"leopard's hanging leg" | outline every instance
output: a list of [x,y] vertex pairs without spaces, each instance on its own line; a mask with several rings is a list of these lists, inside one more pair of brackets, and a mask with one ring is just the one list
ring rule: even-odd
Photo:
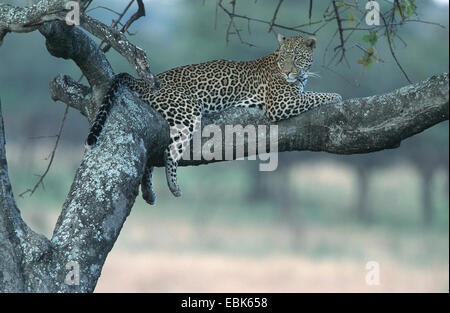
[[179,197],[183,194],[182,193],[177,181],[177,173],[178,161],[170,156],[171,155],[170,148],[167,148],[164,154],[164,158],[166,177],[169,189],[175,197]]
[[147,163],[141,182],[141,186],[142,196],[145,201],[151,205],[154,205],[156,202],[156,194],[154,191],[153,185],[152,178],[154,167]]
[[179,119],[168,119],[170,128],[170,132],[171,142],[165,151],[164,156],[164,160],[166,172],[166,177],[169,188],[174,196],[179,197],[182,193],[177,181],[177,170],[178,162],[182,157],[184,152],[189,145],[189,143],[193,136],[194,131],[199,131],[201,119],[201,110],[200,106],[186,102],[184,109],[187,114]]
[[285,100],[279,101],[279,99],[275,98],[270,95],[269,94],[265,102],[265,111],[266,115],[271,121],[275,122],[292,117],[324,104],[333,104],[342,102],[342,97],[336,93],[305,92],[300,94],[296,93],[289,93]]

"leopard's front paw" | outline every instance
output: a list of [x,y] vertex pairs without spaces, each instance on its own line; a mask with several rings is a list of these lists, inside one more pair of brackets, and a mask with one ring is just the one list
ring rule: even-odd
[[176,184],[169,184],[169,188],[172,193],[175,197],[181,197],[182,195],[182,193],[180,187]]
[[330,103],[333,104],[338,104],[342,103],[342,97],[341,95],[336,93],[332,93],[331,95],[331,99]]

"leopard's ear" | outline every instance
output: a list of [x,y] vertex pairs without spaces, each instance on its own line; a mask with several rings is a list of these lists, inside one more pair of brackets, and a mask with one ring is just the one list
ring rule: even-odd
[[305,40],[305,42],[306,46],[311,47],[309,48],[314,49],[316,48],[317,40],[313,37],[311,37]]
[[286,39],[286,37],[280,34],[277,34],[277,38],[280,45],[282,45]]

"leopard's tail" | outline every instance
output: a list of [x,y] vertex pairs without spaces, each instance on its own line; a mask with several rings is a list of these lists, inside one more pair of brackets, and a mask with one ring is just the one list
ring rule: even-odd
[[110,112],[116,95],[119,88],[123,85],[127,85],[127,81],[134,79],[133,77],[126,73],[122,73],[115,76],[110,87],[108,91],[104,97],[101,105],[98,111],[97,115],[88,135],[85,146],[88,149],[92,148],[96,143],[106,122],[106,119]]

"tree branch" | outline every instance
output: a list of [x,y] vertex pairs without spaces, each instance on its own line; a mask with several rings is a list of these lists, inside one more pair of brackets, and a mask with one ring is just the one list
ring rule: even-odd
[[55,101],[60,101],[65,103],[77,110],[84,116],[88,117],[89,107],[93,105],[90,98],[91,88],[77,82],[69,76],[65,75],[59,75],[52,80],[49,85],[50,85],[51,98]]
[[62,22],[50,22],[42,25],[39,29],[42,35],[46,37],[46,46],[51,55],[59,58],[72,59],[80,69],[92,88],[92,102],[90,106],[84,108],[84,113],[86,113],[90,121],[94,119],[97,111],[98,106],[101,102],[104,94],[109,85],[114,73],[106,57],[97,44],[82,31],[75,27],[69,26]]
[[129,42],[125,35],[116,29],[108,26],[84,14],[82,14],[80,18],[80,23],[82,27],[95,36],[108,43],[119,53],[126,58],[137,74],[149,84],[153,88],[158,88],[158,82],[154,75],[151,73],[149,63],[145,51]]
[[[67,11],[65,7],[68,1],[69,0],[41,0],[31,6],[21,7],[5,4],[0,4],[0,47],[4,37],[8,32],[31,32],[38,28],[42,23],[57,20],[63,20]],[[89,1],[85,0],[78,0],[82,9],[86,8]]]
[[[9,178],[6,157],[4,127],[0,104],[0,261],[0,292],[22,292],[26,290],[37,290],[36,287],[40,285],[39,290],[44,291],[48,290],[44,263],[50,249],[50,241],[43,236],[32,231],[22,219],[14,198]],[[43,271],[34,271],[39,268]]]
[[[278,151],[323,151],[338,154],[347,154],[366,153],[398,147],[403,140],[441,122],[449,119],[449,88],[448,73],[443,73],[432,77],[422,82],[406,86],[386,94],[346,100],[341,104],[323,106],[293,118],[278,123]],[[269,126],[271,122],[266,118],[261,110],[252,108],[231,108],[220,113],[208,115],[202,118],[202,127],[212,124],[219,125],[224,136],[226,125],[256,126],[261,125]],[[162,137],[158,145],[149,151],[149,158],[152,165],[157,166],[163,166],[163,152],[169,142],[168,129]],[[213,163],[217,160],[182,160],[179,166],[186,166]],[[154,128],[151,123],[152,132],[161,132],[161,127]],[[266,141],[268,150],[269,146],[269,134],[267,131]],[[225,139],[222,135],[222,147],[225,147]],[[205,142],[210,138],[202,138],[202,147]],[[222,160],[225,160],[225,151],[223,151]],[[236,152],[235,142],[233,148]]]
[[280,7],[281,7],[283,0],[279,0],[279,1],[274,12],[272,19],[271,19],[269,28],[268,32],[271,32],[274,24],[277,17],[278,12]]
[[97,148],[86,152],[78,169],[73,183],[56,225],[51,241],[54,252],[53,261],[57,264],[65,264],[70,261],[74,261],[79,264],[80,272],[80,286],[69,286],[63,282],[68,270],[63,269],[54,272],[57,290],[75,292],[92,292],[100,275],[102,267],[107,255],[117,238],[124,222],[129,213],[137,195],[139,183],[143,174],[146,158],[147,149],[143,143],[157,140],[157,134],[152,134],[147,126],[157,113],[153,112],[139,99],[129,92],[124,91],[116,100],[109,122],[105,127],[104,139]]
[[[290,119],[277,123],[278,129],[278,151],[322,151],[338,154],[349,154],[366,153],[398,147],[403,140],[449,118],[448,73],[443,73],[432,77],[422,82],[406,86],[386,94],[346,100],[341,104],[324,106]],[[220,127],[222,135],[222,147],[225,147],[225,125],[255,126],[262,125],[269,127],[271,123],[261,110],[252,108],[230,108],[220,113],[205,115],[202,119],[202,127],[213,124]],[[153,134],[158,134],[158,141],[149,142],[148,157],[150,163],[154,166],[163,166],[163,153],[170,141],[168,126],[160,115],[156,114],[152,121],[147,126]],[[225,150],[222,150],[222,160],[180,160],[180,166],[200,165],[225,160]],[[265,139],[267,152],[269,148],[270,135],[268,131]],[[245,155],[248,156],[247,150],[248,141],[246,137],[245,144]],[[204,137],[201,146],[210,139]],[[191,143],[191,157],[195,146]],[[236,142],[232,149],[236,151]]]

